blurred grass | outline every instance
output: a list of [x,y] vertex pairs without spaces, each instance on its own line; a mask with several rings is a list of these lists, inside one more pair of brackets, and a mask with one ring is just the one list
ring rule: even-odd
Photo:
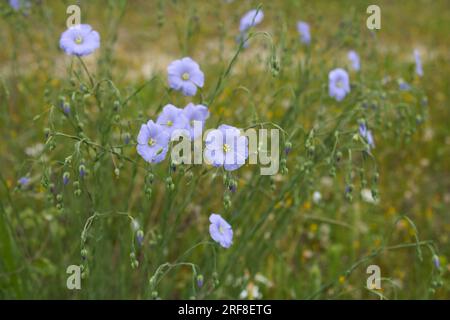
[[[430,294],[434,273],[430,251],[423,247],[424,261],[420,262],[414,247],[383,252],[371,262],[380,265],[383,277],[390,278],[383,293],[390,298],[449,298],[450,167],[449,42],[450,5],[448,1],[377,1],[382,11],[382,29],[374,38],[365,27],[367,1],[262,1],[266,18],[257,29],[270,31],[278,48],[284,46],[281,75],[274,79],[265,66],[268,44],[259,38],[240,56],[224,91],[214,105],[211,127],[221,120],[245,127],[254,116],[255,107],[260,118],[293,127],[296,120],[306,131],[327,112],[337,115],[340,107],[322,104],[313,99],[321,91],[328,70],[344,61],[347,48],[360,49],[364,74],[358,81],[373,84],[388,76],[394,79],[402,78],[420,88],[428,96],[427,121],[405,140],[399,122],[384,118],[377,128],[375,154],[380,175],[379,190],[381,202],[377,205],[367,204],[356,197],[351,205],[342,198],[345,174],[339,172],[331,186],[321,170],[314,171],[312,183],[294,175],[296,163],[289,162],[291,177],[276,182],[254,176],[246,169],[239,172],[239,192],[233,200],[240,212],[235,217],[235,245],[229,252],[220,253],[217,261],[221,290],[203,293],[206,298],[237,298],[243,289],[257,285],[265,298],[378,298],[365,288],[365,263],[348,276],[344,273],[354,263],[379,248],[397,219],[405,214],[415,222],[421,240],[434,240],[441,258],[443,286]],[[208,239],[206,217],[222,206],[222,188],[220,179],[197,182],[196,188],[183,189],[184,180],[180,179],[175,195],[166,195],[163,184],[156,188],[152,203],[143,203],[143,177],[132,170],[122,169],[118,182],[112,175],[112,164],[98,168],[100,190],[94,190],[98,207],[133,212],[140,218],[148,239],[158,241],[160,212],[171,212],[169,228],[178,220],[180,228],[172,231],[165,247],[149,245],[141,255],[139,271],[129,267],[130,222],[119,215],[96,219],[90,246],[90,276],[79,293],[65,289],[66,267],[79,262],[81,230],[90,214],[88,200],[75,201],[68,190],[64,196],[71,211],[61,214],[45,202],[46,194],[39,185],[40,162],[25,155],[26,148],[44,141],[47,114],[33,122],[35,115],[44,113],[62,92],[66,93],[68,59],[58,48],[59,35],[65,28],[67,1],[53,2],[33,6],[30,15],[11,14],[0,21],[0,78],[1,164],[5,183],[0,188],[1,204],[0,237],[0,298],[149,298],[148,280],[161,263],[175,260],[195,243]],[[81,1],[82,22],[90,23],[102,35],[102,50],[86,59],[90,70],[96,69],[99,79],[110,75],[125,97],[155,74],[163,78],[167,63],[189,54],[199,62],[206,75],[205,94],[210,91],[235,50],[234,40],[242,14],[259,3],[255,1],[129,1],[122,18],[118,2]],[[290,85],[296,82],[294,70],[306,54],[298,44],[295,23],[300,19],[310,22],[314,45],[310,59],[307,95],[296,102],[303,107],[292,119],[284,116],[291,101]],[[161,105],[169,101],[182,107],[189,100],[173,93],[164,93],[164,82],[152,81],[135,97],[124,112],[131,119],[134,130],[141,119],[154,117]],[[157,290],[162,298],[188,298],[191,293],[191,267],[181,267],[167,274]],[[189,258],[206,269],[205,279],[213,278],[212,249],[206,244],[195,250]],[[397,223],[388,245],[414,242],[415,231],[403,220]],[[413,78],[412,51],[416,46],[423,54],[425,76],[421,79]],[[33,174],[33,191],[14,192],[17,179],[29,172]],[[312,203],[311,192],[319,187],[324,201],[318,205]],[[398,100],[413,102],[416,97],[410,93],[402,93]],[[264,275],[272,284],[259,280],[257,274]],[[261,229],[249,232],[261,220]],[[275,193],[268,188],[271,182],[276,185]],[[60,162],[68,154],[60,152]],[[293,142],[299,151],[301,142]],[[63,129],[68,123],[58,122]]]

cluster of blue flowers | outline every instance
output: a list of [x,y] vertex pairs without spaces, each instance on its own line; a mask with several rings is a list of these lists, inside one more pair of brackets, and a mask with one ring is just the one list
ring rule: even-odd
[[191,139],[196,139],[200,132],[195,132],[194,127],[194,122],[197,121],[203,129],[205,121],[209,116],[208,108],[202,105],[195,105],[190,103],[183,109],[178,108],[173,105],[169,104],[165,106],[155,122],[149,120],[146,124],[142,124],[140,131],[137,138],[137,153],[146,161],[150,163],[158,163],[164,160],[168,151],[170,141],[175,134],[179,133]]
[[[157,118],[156,122],[150,120],[141,126],[137,139],[137,152],[147,163],[159,163],[165,159],[172,139],[176,135],[182,134],[191,140],[198,139],[202,131],[193,124],[198,123],[202,129],[209,116],[209,109],[203,105],[190,103],[182,109],[171,104],[167,104]],[[206,149],[205,158],[212,165],[216,167],[222,167],[227,171],[232,171],[241,167],[248,157],[248,139],[240,134],[240,130],[224,123],[216,129],[209,132],[205,140]],[[170,63],[167,69],[169,87],[174,90],[179,91],[185,96],[194,97],[199,89],[203,88],[205,81],[205,76],[198,63],[188,56]],[[68,28],[60,37],[60,48],[68,54],[80,57],[91,54],[100,47],[100,35],[88,24],[82,24]],[[328,95],[340,103],[350,92],[350,81],[348,72],[342,68],[337,68],[330,71],[328,75]],[[211,237],[223,247],[228,248],[232,245],[233,231],[229,223],[219,215],[214,213],[209,218],[211,224],[209,229]],[[246,41],[249,30],[262,22],[265,13],[260,9],[249,10],[241,19],[239,27],[239,40],[244,41],[243,46],[248,47]],[[311,44],[310,24],[299,20],[297,27],[301,43],[307,46]],[[374,140],[371,132],[363,122],[359,124],[359,134],[366,141],[370,149],[375,147]],[[360,57],[353,49],[346,54],[352,69],[357,72],[360,70]],[[415,49],[414,54],[417,75],[422,76],[423,72],[419,52]],[[19,0],[10,0],[11,6],[17,11],[23,3]],[[19,183],[24,186],[30,181],[23,177]]]

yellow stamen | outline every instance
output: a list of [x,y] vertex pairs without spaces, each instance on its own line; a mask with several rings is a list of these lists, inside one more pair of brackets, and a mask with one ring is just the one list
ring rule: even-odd
[[77,36],[75,39],[75,43],[78,44],[82,44],[83,42],[83,38],[81,36]]
[[190,77],[188,73],[186,72],[182,74],[182,79],[186,81],[187,79],[188,81]]
[[231,147],[227,144],[224,144],[223,147],[223,151],[226,153],[230,151],[231,151]]
[[170,127],[173,125],[173,122],[169,120],[167,122],[167,126]]
[[148,141],[148,145],[151,146],[155,145],[156,141],[154,139],[150,138]]

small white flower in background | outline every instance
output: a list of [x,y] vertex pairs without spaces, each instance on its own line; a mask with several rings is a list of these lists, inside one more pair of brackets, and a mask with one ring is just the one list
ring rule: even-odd
[[256,281],[269,287],[272,287],[273,285],[273,284],[268,278],[263,275],[259,273],[258,272],[255,276],[255,281]]
[[243,290],[240,294],[240,299],[247,299],[251,300],[256,299],[261,299],[262,297],[262,295],[259,290],[259,287],[250,282],[247,286],[247,288]]
[[132,228],[134,231],[138,231],[140,228],[139,222],[135,219],[133,219],[132,224]]
[[370,189],[365,188],[361,190],[361,196],[363,200],[364,201],[368,203],[372,203],[374,204],[378,202],[378,201],[373,198],[372,193]]
[[313,202],[317,204],[321,201],[322,197],[321,193],[319,191],[315,191],[313,194]]
[[44,149],[44,145],[45,144],[39,143],[32,146],[26,148],[25,151],[26,155],[27,155],[31,157],[35,157],[41,154]]

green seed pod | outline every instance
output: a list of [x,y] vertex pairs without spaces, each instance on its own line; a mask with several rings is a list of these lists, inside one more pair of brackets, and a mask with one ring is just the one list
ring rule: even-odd
[[115,102],[114,100],[113,107],[115,112],[119,111],[120,103],[120,102],[116,100]]
[[156,283],[156,280],[154,276],[152,276],[149,280],[149,285],[152,289]]
[[146,179],[147,177],[147,182],[150,184],[152,184],[154,180],[154,174],[150,172],[148,173]]
[[151,199],[152,195],[152,188],[149,187],[145,189],[145,193],[148,199]]

